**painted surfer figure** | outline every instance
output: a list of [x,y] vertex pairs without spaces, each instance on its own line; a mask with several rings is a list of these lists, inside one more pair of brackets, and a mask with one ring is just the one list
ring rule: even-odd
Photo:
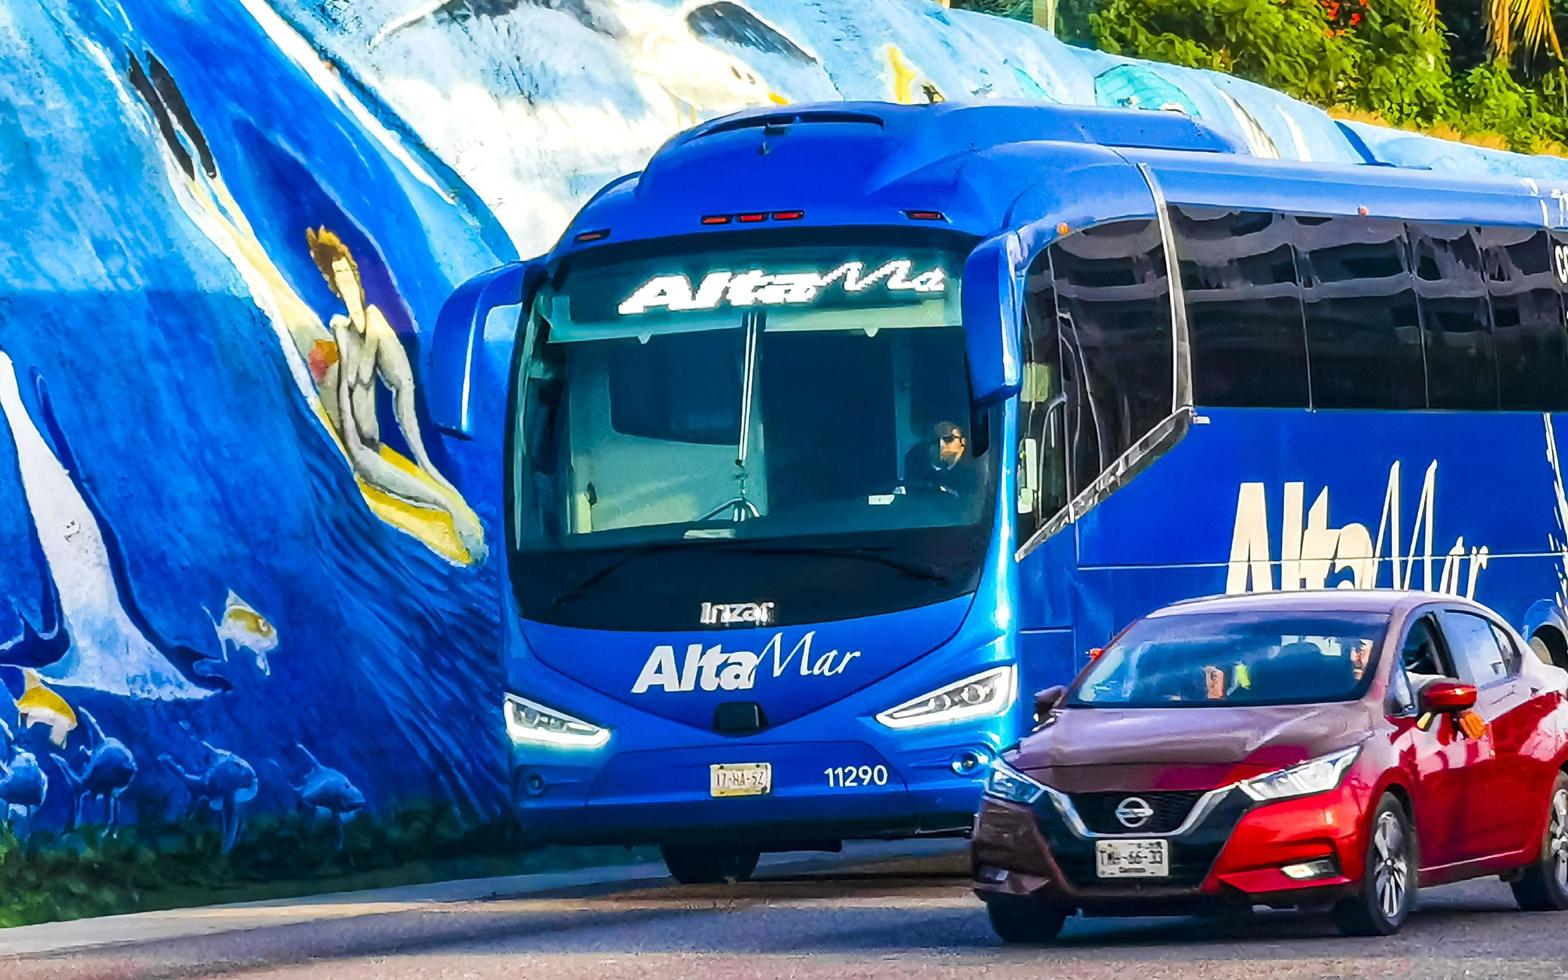
[[[456,531],[465,548],[478,559],[484,552],[482,528],[449,482],[438,471],[427,454],[416,418],[413,373],[403,345],[379,308],[367,302],[356,262],[340,237],[325,227],[306,231],[312,259],[347,312],[331,317],[330,327],[336,346],[336,362],[327,368],[322,379],[322,390],[336,395],[333,421],[355,472],[368,483],[415,504],[446,511],[452,517]],[[381,454],[380,429],[376,411],[376,386],[378,381],[392,392],[396,421],[418,468],[418,473],[402,469]]]

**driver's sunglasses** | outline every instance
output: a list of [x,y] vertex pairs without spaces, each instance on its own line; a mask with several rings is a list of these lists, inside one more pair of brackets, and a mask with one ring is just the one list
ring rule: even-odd
[[949,433],[941,436],[941,442],[945,444],[948,443],[959,442],[963,442],[963,435],[956,433]]

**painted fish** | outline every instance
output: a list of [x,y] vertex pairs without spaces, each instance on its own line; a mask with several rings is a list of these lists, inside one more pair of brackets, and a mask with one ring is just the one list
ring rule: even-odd
[[216,748],[206,741],[197,740],[204,753],[202,768],[189,771],[165,752],[158,759],[185,784],[195,806],[206,806],[221,813],[222,852],[227,853],[237,840],[244,822],[239,805],[256,797],[259,785],[256,772],[247,760],[229,751]]
[[279,639],[276,629],[270,621],[233,592],[229,591],[223,616],[216,624],[219,638],[239,648],[249,650],[257,656],[258,666],[267,671],[266,655],[277,647]]
[[192,672],[198,676],[230,689],[234,688],[249,668],[231,657],[232,652],[243,650],[249,654],[262,677],[271,676],[268,654],[277,648],[279,641],[277,629],[266,617],[230,590],[221,618],[208,614],[220,643],[222,654],[220,658],[204,658],[193,665]]
[[80,769],[73,769],[65,759],[58,755],[51,756],[72,788],[76,798],[70,827],[74,829],[83,822],[86,801],[92,797],[106,801],[106,824],[112,829],[117,823],[119,811],[119,798],[139,771],[134,756],[121,740],[106,736],[92,715],[84,709],[80,714],[87,722],[90,735],[90,746],[79,751],[87,756]]
[[4,734],[6,761],[0,761],[0,817],[12,817],[19,811],[23,817],[31,817],[43,803],[46,797],[48,780],[34,753],[17,747],[14,732],[4,722],[0,722],[0,734]]
[[69,733],[78,726],[77,714],[62,697],[46,686],[38,673],[30,668],[24,670],[24,692],[16,702],[18,715],[24,729],[40,723],[50,728],[50,741],[61,749],[65,747]]
[[366,800],[362,792],[340,771],[324,766],[301,744],[296,743],[296,749],[311,766],[297,782],[290,781],[297,795],[299,806],[315,815],[325,810],[335,823],[338,847],[343,847],[343,823],[350,816],[365,806]]

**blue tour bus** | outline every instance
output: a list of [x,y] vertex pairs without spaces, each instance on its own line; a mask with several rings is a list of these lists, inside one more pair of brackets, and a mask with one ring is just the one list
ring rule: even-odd
[[852,103],[739,113],[675,136],[640,173],[613,182],[588,203],[550,254],[477,277],[454,293],[427,348],[425,393],[461,488],[504,516],[503,630],[512,798],[524,830],[536,841],[657,842],[680,880],[747,876],[761,851],[835,847],[846,838],[961,832],[969,825],[987,763],[1031,724],[1034,690],[1065,681],[1128,620],[1172,599],[1217,592],[1335,587],[1416,587],[1475,596],[1510,618],[1545,658],[1565,663],[1568,516],[1553,426],[1568,408],[1568,233],[1562,198],[1528,181],[1450,177],[1374,164],[1320,165],[1261,159],[1182,115],[996,103],[912,107]]

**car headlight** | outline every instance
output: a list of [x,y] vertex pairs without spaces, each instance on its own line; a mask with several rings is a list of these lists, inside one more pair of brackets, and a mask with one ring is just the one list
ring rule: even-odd
[[1291,767],[1241,782],[1238,786],[1252,799],[1262,802],[1272,801],[1327,792],[1337,787],[1346,772],[1358,756],[1360,750],[1358,746],[1325,755]]
[[1004,801],[1030,805],[1037,801],[1045,792],[1045,787],[997,759],[993,764],[985,779],[984,790],[985,795]]
[[507,694],[504,705],[504,713],[507,732],[514,742],[539,744],[563,748],[595,749],[603,746],[611,736],[609,730],[513,694]]
[[1015,666],[1008,665],[987,670],[902,704],[876,715],[876,720],[890,728],[903,729],[956,722],[999,715],[1011,708],[1016,691]]

